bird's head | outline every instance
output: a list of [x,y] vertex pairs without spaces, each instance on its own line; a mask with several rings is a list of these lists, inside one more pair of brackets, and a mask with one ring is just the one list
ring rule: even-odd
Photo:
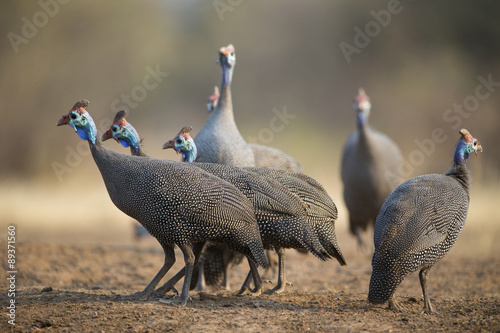
[[181,130],[177,136],[173,139],[168,141],[163,145],[163,149],[173,148],[176,152],[182,154],[184,162],[192,162],[196,159],[197,153],[196,146],[194,140],[190,135],[192,128],[191,126],[184,126]]
[[140,139],[138,134],[134,127],[126,121],[125,117],[127,113],[125,110],[122,110],[117,112],[110,128],[103,134],[102,139],[104,141],[112,138],[114,139],[125,147],[130,147],[136,152],[138,152],[140,148]]
[[214,88],[214,93],[211,95],[209,97],[207,101],[207,108],[209,112],[212,112],[216,108],[220,96],[219,89],[216,85]]
[[236,62],[234,45],[230,44],[228,46],[222,47],[219,50],[219,54],[218,61],[217,61],[221,66],[225,66],[226,65],[230,67],[233,67]]
[[478,140],[471,135],[468,130],[462,128],[459,132],[461,135],[460,141],[458,145],[457,144],[457,148],[464,157],[464,160],[468,158],[470,153],[474,153],[477,157],[477,151],[482,152],[483,150],[482,146],[481,145]]
[[353,107],[354,111],[358,114],[358,117],[361,117],[366,120],[369,116],[371,108],[371,105],[369,97],[365,92],[363,88],[360,88],[357,95],[354,97],[353,102]]
[[97,130],[94,122],[92,118],[85,108],[89,105],[89,100],[81,100],[76,102],[72,109],[70,110],[68,114],[62,116],[57,123],[57,126],[66,125],[70,125],[77,133],[83,140],[87,140],[94,144],[95,144],[97,135]]

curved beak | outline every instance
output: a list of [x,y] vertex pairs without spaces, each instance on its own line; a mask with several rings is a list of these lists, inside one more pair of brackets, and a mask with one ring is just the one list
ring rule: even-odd
[[167,149],[172,148],[172,149],[174,148],[174,144],[173,140],[168,140],[162,147],[162,149]]
[[481,152],[483,151],[483,149],[480,143],[479,144],[479,140],[478,143],[477,147],[475,151],[475,155],[477,156],[477,153],[478,151]]
[[58,120],[57,125],[57,126],[68,125],[69,125],[69,123],[70,119],[68,115],[64,115]]
[[112,133],[110,129],[108,129],[102,136],[101,140],[104,141],[109,140],[107,139],[111,139],[113,138]]

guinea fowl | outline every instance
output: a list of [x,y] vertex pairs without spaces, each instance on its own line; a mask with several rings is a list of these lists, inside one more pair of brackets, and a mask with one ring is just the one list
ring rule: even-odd
[[394,142],[385,135],[372,129],[368,123],[371,106],[370,100],[363,89],[359,89],[359,93],[354,99],[353,105],[357,120],[357,129],[349,135],[343,149],[341,175],[344,187],[344,200],[349,212],[349,231],[356,236],[361,249],[368,250],[361,237],[361,232],[366,230],[370,225],[374,225],[379,211],[388,195],[401,183],[399,172],[402,161],[400,150]]
[[[196,166],[208,172],[229,182],[238,188],[253,204],[264,247],[268,249],[275,249],[282,259],[280,271],[284,272],[284,248],[305,248],[320,259],[325,260],[331,257],[324,249],[315,235],[307,220],[305,206],[300,198],[286,189],[278,183],[271,179],[267,179],[256,174],[238,168],[225,165],[210,163],[195,163]],[[166,147],[172,146],[176,151],[181,152],[185,161],[195,160],[187,155],[196,153],[196,147],[193,140],[190,136],[191,127],[186,126],[180,132],[176,138],[167,142]],[[131,125],[122,120],[118,123],[112,124],[110,131],[117,141],[127,141],[126,146],[132,146],[136,147],[135,151],[141,151],[139,137]],[[266,293],[278,293],[284,290],[286,281],[283,272],[276,287]],[[172,279],[161,291],[171,288],[176,281]],[[245,291],[250,281],[248,278],[239,292]],[[126,123],[126,127],[119,126]]]
[[233,249],[246,255],[258,288],[261,288],[261,281],[257,269],[257,264],[266,267],[267,263],[252,205],[248,200],[236,187],[225,181],[189,164],[145,157],[129,156],[115,152],[104,147],[97,136],[97,131],[91,116],[86,110],[89,101],[81,100],[76,103],[67,115],[63,115],[56,125],[70,125],[82,139],[88,141],[93,158],[101,174],[109,195],[116,207],[126,214],[140,222],[160,243],[165,253],[164,265],[144,290],[135,294],[121,297],[123,299],[148,299],[159,282],[175,262],[174,245],[178,246],[184,254],[185,268],[184,282],[180,299],[181,305],[185,305],[189,295],[189,287],[193,266],[197,263],[202,247],[207,240],[225,243]]
[[[197,158],[199,162],[224,164],[234,166],[255,166],[255,161],[252,152],[241,135],[235,122],[234,117],[231,90],[231,86],[232,78],[236,61],[234,45],[219,48],[218,62],[222,70],[222,76],[220,92],[220,101],[211,113],[205,124],[195,139],[198,150]],[[216,275],[223,276],[224,285],[227,290],[229,289],[229,280],[228,275],[230,266],[236,264],[241,260],[241,256],[230,251],[227,247],[223,247],[209,243],[204,251],[204,256],[211,255],[210,261],[224,261],[224,271],[222,275],[216,272]],[[227,263],[225,258],[233,258]],[[212,258],[217,255],[220,258]],[[236,150],[231,148],[236,146]]]
[[[328,254],[328,258],[335,257],[341,265],[347,265],[344,258],[337,243],[334,224],[337,217],[337,211],[335,205],[322,186],[317,181],[306,175],[299,173],[295,174],[286,171],[269,168],[263,168],[247,167],[242,168],[253,174],[257,174],[272,182],[276,182],[299,197],[302,201],[306,208],[306,215],[307,221],[321,244]],[[167,142],[164,147],[173,148],[182,154],[184,161],[196,159],[189,155],[196,154],[196,146],[189,134],[192,129],[189,127],[184,127],[180,132],[177,137]],[[279,276],[278,281],[285,281],[284,274],[284,263],[285,257],[283,253],[278,252],[279,260]],[[260,229],[263,242],[265,248],[269,247],[268,239],[265,236],[265,229],[269,227],[264,224]],[[212,165],[200,166],[205,170],[213,173]],[[276,289],[282,291],[284,284],[277,283],[283,287]],[[256,217],[260,227],[259,217]]]
[[231,90],[231,84],[234,68],[236,61],[234,45],[230,45],[220,48],[218,62],[222,69],[222,77],[219,101],[195,139],[196,144],[198,151],[197,158],[197,162],[213,163],[217,163],[235,166],[255,166],[255,161],[252,152],[238,130],[234,118]]
[[[139,241],[143,237],[150,236],[150,235],[146,228],[139,223],[134,224],[134,238]],[[114,126],[120,126],[129,127],[124,118],[126,114],[126,110],[122,110],[117,112],[113,121],[113,124],[118,124]],[[136,149],[130,145],[131,154],[137,156],[144,156],[141,150],[134,150]],[[111,128],[104,133],[102,137],[102,141],[112,138]],[[123,146],[128,147],[127,142],[124,140],[119,141]],[[136,130],[131,128],[130,133]],[[113,129],[116,130],[117,127]]]
[[[268,167],[285,170],[293,172],[302,172],[302,169],[299,163],[293,158],[289,155],[279,149],[263,145],[255,144],[247,144],[251,149],[254,156],[255,162],[255,167]],[[208,111],[212,111],[216,108],[219,98],[219,91],[216,86],[213,94],[208,98],[207,107]]]
[[470,154],[483,150],[480,144],[467,130],[463,129],[459,132],[461,136],[455,149],[452,167],[444,174],[433,174],[418,176],[403,183],[392,192],[385,202],[376,220],[374,236],[375,250],[372,261],[372,273],[370,281],[368,298],[370,302],[377,304],[389,302],[389,308],[400,311],[400,307],[396,302],[394,296],[395,290],[405,277],[412,272],[420,270],[419,275],[424,301],[423,311],[427,313],[435,312],[430,302],[427,290],[427,278],[430,270],[437,261],[446,255],[456,241],[465,223],[468,211],[470,182],[470,177],[466,162]]

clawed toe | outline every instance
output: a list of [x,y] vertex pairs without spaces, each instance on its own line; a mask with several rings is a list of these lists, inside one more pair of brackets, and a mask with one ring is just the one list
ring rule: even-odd
[[155,297],[160,298],[164,297],[168,291],[171,291],[175,293],[175,295],[179,295],[179,293],[177,289],[173,286],[165,286],[165,285],[155,290],[154,295]]
[[231,294],[233,296],[241,296],[249,293],[252,291],[247,287],[242,287],[241,289]]
[[389,300],[388,309],[392,310],[396,312],[404,313],[405,312],[399,305],[394,298],[392,298]]
[[149,299],[150,298],[150,294],[142,292],[138,292],[130,295],[119,295],[114,298],[114,300],[121,301],[129,300],[138,301],[145,301]]
[[248,294],[247,292],[247,296],[260,296],[262,293],[262,288],[258,288],[260,289],[255,289],[251,290]]
[[263,293],[267,295],[278,294],[284,291],[284,288],[280,290],[278,289],[272,288],[274,289],[270,289],[263,292]]
[[435,311],[432,307],[430,308],[425,307],[421,310],[420,314],[439,315],[437,316],[442,315],[439,312]]

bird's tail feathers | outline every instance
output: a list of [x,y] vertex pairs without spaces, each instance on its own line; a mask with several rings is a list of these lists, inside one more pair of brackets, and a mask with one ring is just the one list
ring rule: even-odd
[[254,240],[247,243],[247,244],[251,252],[253,257],[259,266],[260,266],[266,269],[269,267],[262,243],[260,240]]

